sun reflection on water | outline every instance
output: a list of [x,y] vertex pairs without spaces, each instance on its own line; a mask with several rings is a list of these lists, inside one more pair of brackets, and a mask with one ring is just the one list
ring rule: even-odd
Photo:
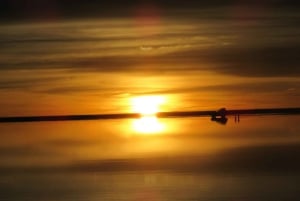
[[156,117],[156,113],[159,112],[160,106],[165,103],[166,100],[164,96],[140,96],[132,98],[132,109],[133,111],[141,114],[142,116],[140,119],[134,120],[132,126],[134,131],[139,133],[140,134],[151,134],[160,133],[164,131],[165,129],[165,125]]
[[133,127],[134,131],[135,131],[142,134],[149,134],[160,133],[164,131],[166,127],[165,126],[162,122],[160,122],[158,118],[155,116],[145,116],[133,121]]

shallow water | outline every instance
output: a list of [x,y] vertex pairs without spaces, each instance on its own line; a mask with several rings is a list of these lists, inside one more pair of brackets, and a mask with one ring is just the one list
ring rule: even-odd
[[137,200],[155,200],[163,201],[186,200],[190,201],[199,200],[207,201],[224,200],[245,200],[249,201],[284,200],[297,200],[300,195],[299,189],[300,179],[300,175],[243,175],[233,174],[227,175],[217,174],[213,175],[209,174],[191,174],[160,172],[133,172],[129,173],[113,173],[106,174],[102,173],[94,174],[53,174],[47,175],[43,174],[6,176],[1,177],[1,200],[28,200],[32,201],[39,200],[49,201],[54,200],[76,200],[80,201],[89,200],[101,200],[105,201],[109,200],[122,200],[126,201]]
[[32,201],[71,201],[102,200],[106,201],[119,200],[173,201],[180,200],[196,201],[200,200],[207,201],[231,200],[258,201],[297,200],[300,195],[299,191],[300,181],[300,152],[298,116],[290,117],[242,117],[241,122],[237,125],[231,119],[226,126],[219,125],[207,119],[196,118],[178,119],[162,119],[160,123],[164,125],[166,129],[154,134],[147,134],[134,130],[133,121],[96,121],[55,123],[1,124],[0,160],[0,200],[9,201],[25,200]]

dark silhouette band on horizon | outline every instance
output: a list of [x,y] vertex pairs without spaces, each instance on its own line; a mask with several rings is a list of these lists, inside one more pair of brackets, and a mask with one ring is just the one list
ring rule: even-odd
[[[296,108],[274,108],[252,109],[225,110],[225,108],[215,111],[214,110],[196,111],[181,111],[159,112],[154,115],[159,118],[173,118],[196,117],[211,117],[211,120],[214,121],[225,124],[227,121],[227,116],[238,116],[242,115],[246,116],[259,115],[300,115],[300,107]],[[4,117],[0,117],[0,123],[29,122],[55,121],[77,121],[92,120],[125,119],[129,119],[140,118],[146,116],[139,113],[118,113],[114,114],[91,114],[69,115],[60,115],[38,116],[18,116]]]

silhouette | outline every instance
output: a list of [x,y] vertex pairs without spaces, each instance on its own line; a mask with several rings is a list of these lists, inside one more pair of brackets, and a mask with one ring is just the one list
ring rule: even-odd
[[[224,109],[226,108],[222,108],[216,111],[181,111],[163,112],[159,112],[155,115],[159,118],[173,118],[196,117],[211,117],[211,121],[217,122],[225,125],[228,121],[227,116],[235,116],[235,119],[238,123],[240,120],[240,115],[248,116],[251,115],[300,115],[300,108],[278,108],[256,109],[251,109],[229,110]],[[136,118],[141,118],[143,115],[139,113],[120,113],[118,114],[93,114],[71,115],[33,116],[26,116],[4,117],[0,117],[0,123],[28,122],[54,121],[68,121],[91,120],[121,119]]]
[[225,125],[227,123],[228,119],[227,117],[226,119],[226,112],[227,112],[225,108],[222,108],[220,109],[214,113],[211,117],[211,121],[214,121],[221,124]]

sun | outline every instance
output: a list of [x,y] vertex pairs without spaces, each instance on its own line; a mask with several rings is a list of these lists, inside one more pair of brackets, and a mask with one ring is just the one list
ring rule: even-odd
[[165,98],[162,96],[140,96],[138,97],[134,97],[132,100],[132,108],[134,112],[139,113],[144,116],[148,116],[155,115],[158,111],[159,113],[160,105],[162,105],[164,102],[165,104]]
[[160,106],[165,103],[166,99],[162,96],[138,96],[140,97],[136,97],[132,98],[132,108],[133,112],[135,112],[141,114],[141,118],[133,121],[133,125],[132,126],[135,131],[140,134],[148,134],[161,133],[164,129],[165,131],[165,125],[161,123],[157,117],[156,118],[156,113],[160,111]]

